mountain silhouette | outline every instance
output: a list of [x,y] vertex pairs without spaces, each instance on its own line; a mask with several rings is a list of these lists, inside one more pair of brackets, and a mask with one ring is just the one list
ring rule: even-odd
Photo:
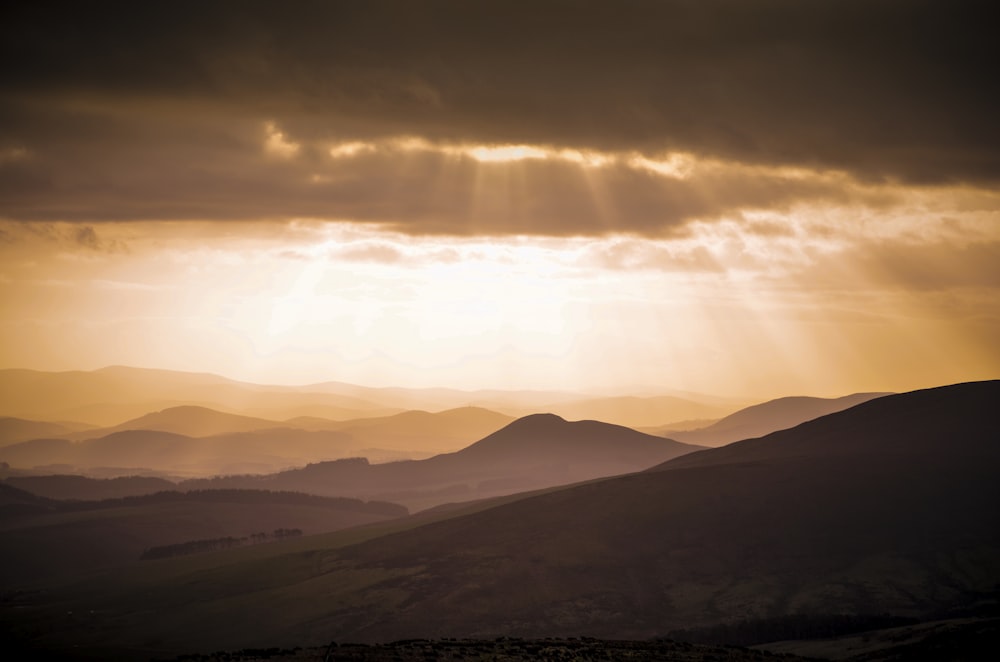
[[37,439],[0,448],[0,460],[19,468],[41,468],[57,465],[60,473],[95,470],[101,468],[144,469],[184,476],[203,476],[224,473],[267,473],[321,459],[344,457],[354,454],[355,446],[347,435],[334,431],[310,431],[277,428],[195,438],[175,433],[156,430],[121,430],[97,438],[74,442],[64,439]]
[[153,412],[100,431],[105,434],[129,430],[149,430],[176,433],[190,437],[202,437],[283,427],[282,423],[277,421],[222,412],[205,407],[192,405],[184,405]]
[[686,419],[715,419],[732,412],[734,407],[668,395],[643,397],[625,396],[581,399],[565,402],[546,404],[545,409],[569,419],[594,419],[632,427],[645,427],[661,425],[665,422]]
[[875,398],[882,397],[889,393],[857,393],[839,398],[820,398],[801,396],[779,398],[745,408],[731,414],[706,427],[690,430],[661,429],[658,433],[666,437],[682,441],[709,446],[720,446],[736,441],[765,435],[778,430],[789,428],[809,420],[840,411]]
[[[355,626],[354,636],[407,636],[417,633],[590,634],[615,637],[650,637],[672,629],[800,612],[923,615],[958,606],[992,590],[1000,579],[1000,530],[995,517],[1000,508],[1000,424],[994,409],[1000,398],[1000,382],[984,382],[888,396],[761,438],[682,456],[645,473],[569,488],[345,549],[340,557],[363,568],[376,565],[410,578],[392,582],[406,597],[406,608],[383,614],[377,623]],[[349,614],[332,609],[330,625],[353,623]],[[419,583],[406,573],[420,565]]]
[[291,427],[314,430],[337,430],[350,436],[358,447],[374,446],[379,448],[404,451],[433,451],[437,452],[457,450],[511,422],[513,417],[480,407],[461,407],[434,413],[417,410],[403,412],[389,416],[337,421],[307,417],[289,419],[285,424]]
[[77,423],[60,423],[29,420],[13,417],[1,417],[0,422],[0,447],[33,439],[57,437],[75,433],[92,427],[88,425]]
[[415,509],[431,507],[452,501],[464,501],[565,484],[642,470],[665,460],[701,448],[645,434],[623,427],[595,421],[568,422],[553,414],[539,414],[521,418],[466,448],[426,459],[373,465],[362,459],[325,462],[266,476],[234,476],[184,482],[186,488],[227,487],[292,490],[310,493],[394,501]]
[[[571,487],[369,541],[331,554],[344,570],[316,584],[328,587],[323,604],[308,610],[311,628],[321,619],[325,636],[376,639],[418,636],[567,636],[571,633],[618,638],[644,638],[683,628],[794,614],[883,614],[925,617],[987,598],[1000,582],[1000,534],[995,513],[1000,512],[1000,424],[994,409],[1000,398],[1000,381],[959,385],[884,397],[765,437],[686,455],[646,472]],[[368,595],[389,590],[398,598],[380,608],[357,611]],[[548,416],[511,424],[541,430],[557,423]],[[362,583],[341,591],[328,588],[355,581]],[[302,599],[311,594],[306,583],[298,586]],[[377,579],[360,580],[377,569]]]

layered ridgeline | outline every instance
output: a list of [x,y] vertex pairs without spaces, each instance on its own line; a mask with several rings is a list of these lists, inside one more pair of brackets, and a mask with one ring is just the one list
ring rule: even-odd
[[421,460],[373,464],[362,458],[312,464],[303,468],[261,476],[233,476],[182,482],[184,488],[237,488],[289,490],[325,495],[394,501],[416,510],[451,502],[478,499],[639,471],[666,460],[701,449],[699,447],[641,433],[625,427],[594,421],[569,422],[554,414],[538,414],[521,418],[462,450]]
[[786,429],[816,418],[841,411],[875,398],[885,396],[889,393],[858,393],[838,398],[822,398],[802,396],[783,397],[741,409],[709,425],[692,429],[673,429],[669,426],[654,431],[662,436],[690,443],[714,447],[745,439],[762,436],[778,430]]
[[[272,472],[323,460],[363,456],[377,462],[429,456],[442,451],[461,448],[512,421],[509,416],[481,408],[466,407],[438,412],[410,411],[390,416],[338,421],[313,417],[276,421],[216,411],[208,408],[186,405],[155,412],[110,427],[71,432],[0,446],[0,460],[17,469],[45,472],[124,475],[150,472],[181,477]],[[36,422],[21,429],[44,429],[44,423]]]
[[43,421],[78,421],[97,426],[111,426],[149,413],[178,406],[198,406],[277,421],[306,417],[342,420],[384,416],[410,410],[439,411],[471,406],[494,410],[515,417],[539,411],[553,411],[571,418],[595,418],[633,427],[659,425],[675,420],[724,416],[745,404],[728,399],[688,393],[641,398],[631,397],[601,397],[573,392],[518,390],[484,390],[466,391],[443,388],[376,388],[337,382],[328,382],[299,386],[281,386],[246,383],[211,374],[114,366],[93,371],[48,372],[17,369],[0,369],[0,416]]
[[[1000,481],[1000,422],[995,415],[1000,381],[965,384],[888,396],[758,439],[689,454],[642,473],[569,487],[458,513],[418,527],[412,518],[394,533],[308,538],[309,548],[261,558],[225,552],[203,556],[215,565],[191,567],[182,560],[157,561],[156,575],[113,573],[47,595],[24,593],[3,609],[8,632],[38,648],[111,646],[153,652],[318,644],[334,640],[390,640],[409,637],[580,636],[647,638],[700,627],[774,621],[791,615],[807,620],[832,615],[933,618],[957,609],[967,614],[996,603],[1000,572]],[[93,609],[96,616],[75,621],[65,619],[66,609]]]

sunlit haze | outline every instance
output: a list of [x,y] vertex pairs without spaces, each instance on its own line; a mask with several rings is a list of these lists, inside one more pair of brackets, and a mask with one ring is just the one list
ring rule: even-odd
[[[0,157],[0,366],[64,371],[126,365],[206,372],[259,383],[298,384],[334,380],[379,386],[435,386],[649,393],[674,389],[747,397],[910,389],[1000,375],[1000,207],[995,125],[972,71],[962,81],[924,70],[923,43],[862,41],[848,51],[830,53],[791,23],[785,37],[795,57],[760,49],[753,31],[727,30],[726,68],[704,54],[715,37],[682,30],[653,40],[639,20],[636,41],[602,40],[604,16],[550,43],[552,15],[522,29],[523,49],[489,36],[491,21],[476,15],[460,36],[415,11],[376,29],[377,11],[338,18],[357,22],[335,39],[292,15],[240,22],[247,32],[151,24],[103,25],[66,69],[51,43],[83,39],[64,24],[45,43],[21,44],[20,59],[5,66]],[[115,56],[102,45],[126,28],[159,35]],[[230,25],[215,8],[204,25]]]

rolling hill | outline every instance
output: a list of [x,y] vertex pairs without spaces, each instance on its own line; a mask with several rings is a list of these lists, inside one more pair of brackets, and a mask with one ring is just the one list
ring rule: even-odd
[[234,476],[183,482],[182,486],[189,488],[214,487],[291,490],[309,493],[386,500],[402,503],[413,509],[427,508],[452,501],[465,501],[637,471],[700,448],[641,433],[627,428],[594,421],[568,422],[553,414],[540,414],[521,418],[462,450],[425,459],[373,465],[360,458],[312,464],[302,468],[265,476]]
[[73,438],[91,438],[128,430],[146,430],[168,432],[193,437],[204,437],[285,427],[282,423],[277,421],[222,412],[205,407],[189,405],[168,408],[160,411],[149,413],[108,428],[101,429],[99,434],[89,430],[89,436],[77,435]]
[[285,418],[305,414],[349,418],[396,413],[399,409],[389,404],[369,401],[348,393],[337,393],[305,387],[271,386],[245,383],[206,373],[194,373],[165,370],[113,366],[93,371],[48,372],[18,369],[0,369],[0,414],[19,417],[47,420],[78,420],[101,426],[112,426],[129,419],[176,406],[193,405],[250,414],[267,418]]
[[282,422],[231,414],[197,406],[179,406],[141,416],[112,427],[71,432],[62,427],[50,428],[62,434],[57,438],[34,438],[0,447],[0,459],[17,468],[52,467],[62,472],[92,472],[100,468],[157,471],[162,473],[192,476],[243,473],[267,473],[318,461],[362,455],[375,463],[430,456],[438,452],[463,447],[510,422],[510,417],[484,409],[467,407],[435,413],[411,411],[389,416],[339,422],[320,418],[297,418]]
[[267,473],[321,459],[339,458],[355,454],[358,449],[347,435],[333,431],[308,431],[277,428],[196,438],[174,433],[154,430],[127,430],[110,433],[102,437],[75,442],[64,439],[37,439],[0,448],[0,460],[18,468],[56,466],[61,473],[83,472],[99,468],[146,469],[182,476],[206,476],[224,473]]
[[72,434],[91,428],[89,425],[77,423],[59,423],[29,420],[12,417],[1,417],[0,422],[0,447],[33,439],[56,437]]
[[789,428],[804,422],[849,408],[872,399],[885,396],[889,393],[859,393],[837,398],[821,398],[797,396],[776,399],[742,409],[727,416],[710,425],[695,429],[662,429],[656,432],[664,437],[707,446],[720,446],[736,441],[762,436],[778,430]]
[[425,451],[443,452],[457,450],[466,446],[471,442],[499,429],[514,419],[510,416],[479,407],[462,407],[434,413],[417,410],[403,412],[389,416],[337,421],[307,417],[293,418],[284,422],[286,426],[312,430],[337,430],[350,436],[360,448],[368,446],[401,451]]
[[160,556],[188,552],[192,542],[215,542],[232,546],[270,539],[273,530],[296,531],[297,535],[322,533],[406,516],[406,509],[395,504],[330,498],[299,494],[234,490],[190,492],[160,492],[149,495],[88,502],[67,502],[44,499],[5,485],[0,486],[0,584],[6,586],[38,579],[52,580],[61,577],[72,577],[96,569],[136,563],[153,548]]
[[733,411],[734,407],[713,403],[708,403],[675,396],[664,395],[646,397],[624,396],[581,399],[565,402],[550,403],[543,407],[543,411],[550,411],[568,419],[594,419],[634,428],[660,425],[668,421],[691,419],[719,418]]

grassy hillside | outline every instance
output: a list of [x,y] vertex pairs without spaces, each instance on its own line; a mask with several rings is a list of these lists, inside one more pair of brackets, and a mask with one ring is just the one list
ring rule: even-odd
[[0,508],[0,584],[9,587],[36,580],[75,576],[96,570],[136,562],[146,549],[209,539],[250,537],[280,529],[297,529],[307,534],[322,533],[406,516],[406,509],[395,504],[320,497],[304,494],[225,490],[183,493],[171,492],[90,502],[62,502],[43,499],[6,487],[4,502],[22,504]]

